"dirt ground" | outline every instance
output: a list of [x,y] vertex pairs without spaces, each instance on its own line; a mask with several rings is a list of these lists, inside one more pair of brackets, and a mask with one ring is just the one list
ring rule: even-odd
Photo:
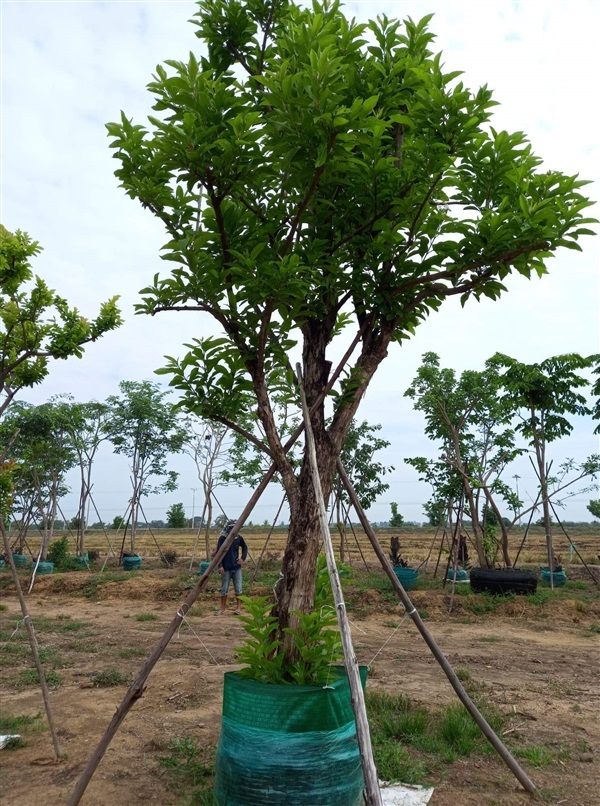
[[[518,740],[522,746],[545,746],[552,754],[553,762],[539,769],[523,763],[547,803],[580,806],[600,805],[600,635],[600,601],[567,598],[537,605],[519,597],[481,615],[473,614],[458,596],[453,614],[447,614],[447,591],[418,589],[410,595],[451,664],[484,693],[487,700],[510,717],[503,730],[506,742]],[[51,702],[65,758],[56,764],[47,727],[28,734],[26,747],[0,751],[0,790],[2,803],[23,806],[65,804],[86,762],[126,691],[126,684],[100,688],[91,682],[96,673],[110,670],[132,679],[175,613],[194,577],[183,569],[142,572],[94,587],[84,573],[71,573],[39,578],[28,601],[40,644],[60,678],[51,689]],[[223,672],[234,669],[233,650],[243,637],[242,627],[232,612],[223,618],[216,613],[216,580],[200,598],[150,676],[145,694],[128,715],[102,761],[82,801],[87,806],[126,806],[139,803],[183,804],[160,760],[171,737],[194,737],[210,748],[218,741]],[[370,665],[368,689],[404,694],[429,707],[452,703],[456,695],[402,607],[376,590],[363,590],[350,614],[359,663]],[[435,781],[432,806],[517,805],[531,802],[496,755],[472,755],[444,767]],[[32,666],[23,626],[14,631],[21,612],[6,574],[2,575],[0,695],[3,715],[34,715],[44,710],[38,686],[24,682],[23,671]]]

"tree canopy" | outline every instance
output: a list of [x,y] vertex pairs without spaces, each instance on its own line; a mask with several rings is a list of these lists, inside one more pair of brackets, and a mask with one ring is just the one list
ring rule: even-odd
[[[181,359],[172,356],[164,369],[188,409],[245,433],[243,418],[255,410],[265,435],[264,451],[275,461],[290,502],[290,531],[278,601],[283,627],[287,611],[311,608],[319,524],[306,458],[298,469],[287,460],[274,412],[272,395],[283,394],[294,402],[292,356],[301,353],[303,378],[325,496],[330,493],[336,458],[366,389],[393,342],[402,342],[446,299],[500,298],[510,274],[544,275],[548,258],[561,246],[579,250],[578,239],[588,232],[584,180],[542,167],[523,132],[499,131],[489,124],[495,102],[487,85],[473,92],[434,54],[428,16],[419,22],[391,20],[384,16],[363,25],[345,17],[338,2],[314,2],[309,9],[287,0],[201,0],[193,20],[201,46],[200,54],[159,65],[149,86],[155,113],[142,125],[126,117],[107,125],[122,187],[163,222],[168,236],[162,254],[172,269],[143,288],[140,314],[183,309],[208,314],[219,326],[222,334],[192,341]],[[352,326],[346,349],[339,342]]]
[[99,315],[92,321],[85,318],[63,298],[50,289],[40,277],[33,275],[29,260],[41,251],[40,245],[25,233],[18,230],[13,234],[0,224],[0,415],[4,412],[14,397],[21,389],[32,387],[44,380],[49,370],[49,359],[65,359],[72,356],[82,357],[84,344],[97,340],[103,334],[119,326],[122,322],[116,296],[101,305]]

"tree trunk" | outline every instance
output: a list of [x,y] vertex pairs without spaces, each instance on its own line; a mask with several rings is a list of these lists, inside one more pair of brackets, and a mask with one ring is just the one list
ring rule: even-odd
[[532,408],[531,416],[533,436],[540,483],[540,493],[547,548],[548,563],[550,574],[551,588],[554,589],[554,583],[553,574],[555,566],[555,561],[553,549],[553,537],[549,497],[548,496],[548,487],[545,446],[544,421],[543,413],[539,430],[535,425],[535,413]]
[[[314,604],[315,578],[316,559],[321,548],[321,532],[318,505],[315,498],[308,460],[305,460],[296,490],[288,497],[290,509],[290,524],[286,549],[282,565],[282,575],[276,589],[276,603],[272,614],[278,618],[279,637],[283,642],[283,650],[287,661],[294,662],[297,658],[292,636],[283,632],[284,628],[297,626],[297,619],[294,615],[294,610],[304,613],[312,611]],[[324,497],[328,499],[331,487],[336,458],[329,447],[322,443],[318,456]]]

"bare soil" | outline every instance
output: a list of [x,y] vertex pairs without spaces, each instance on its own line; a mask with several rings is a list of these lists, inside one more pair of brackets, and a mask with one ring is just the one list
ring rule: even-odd
[[[411,595],[431,631],[452,664],[488,702],[508,715],[503,738],[514,747],[545,747],[554,761],[541,769],[523,764],[548,803],[590,806],[600,803],[600,728],[599,719],[600,603],[590,589],[537,605],[521,597],[504,602],[490,612],[474,613],[466,598],[457,596],[452,614],[448,614],[448,590],[415,590]],[[116,671],[132,679],[175,613],[185,591],[196,578],[183,565],[173,570],[147,570],[94,587],[84,572],[39,577],[28,602],[41,646],[62,682],[51,689],[51,702],[65,758],[57,764],[47,728],[28,734],[26,747],[1,751],[0,791],[3,803],[21,806],[65,804],[85,764],[125,693],[126,686],[96,687],[91,680],[99,672]],[[232,654],[244,631],[232,612],[222,618],[216,611],[218,595],[216,579],[202,595],[151,675],[143,698],[134,706],[108,750],[82,801],[87,806],[126,806],[139,803],[181,804],[183,800],[160,762],[172,737],[195,737],[203,746],[214,747],[218,741],[223,672],[237,668]],[[381,588],[356,590],[349,605],[358,660],[370,665],[368,688],[407,694],[417,702],[434,708],[456,700],[444,675],[400,605]],[[496,755],[473,755],[439,768],[432,806],[464,806],[531,803]],[[22,672],[32,666],[24,629],[14,629],[21,614],[7,573],[0,576],[2,646],[0,656],[0,690],[3,715],[34,715],[44,710],[38,686],[23,682]],[[570,578],[577,576],[577,569],[569,569]]]

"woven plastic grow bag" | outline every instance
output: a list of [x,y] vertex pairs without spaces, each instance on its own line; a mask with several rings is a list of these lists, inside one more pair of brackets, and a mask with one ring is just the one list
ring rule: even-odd
[[542,586],[550,587],[552,583],[555,587],[562,587],[566,585],[567,581],[566,573],[562,570],[552,572],[552,582],[549,568],[540,567],[540,571]]
[[[224,673],[224,684],[222,728],[217,750],[215,780],[216,801],[221,806],[356,806],[362,805],[363,778],[348,680],[344,669],[336,669],[337,678],[327,686],[276,685],[245,679],[234,672]],[[361,683],[365,687],[367,670],[361,667]]]
[[414,589],[418,581],[419,574],[418,570],[406,567],[398,566],[394,566],[394,573],[405,590],[408,591]]

